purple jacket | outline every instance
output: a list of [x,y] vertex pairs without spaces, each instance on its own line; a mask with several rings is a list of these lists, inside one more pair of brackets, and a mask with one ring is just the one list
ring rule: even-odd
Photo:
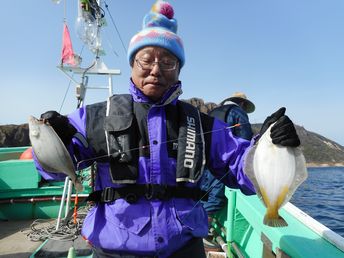
[[[123,198],[110,203],[96,205],[88,214],[83,225],[82,234],[93,246],[111,252],[129,253],[139,255],[167,257],[187,243],[193,237],[207,237],[208,229],[207,214],[200,203],[190,199],[174,198],[164,201],[157,200],[149,201],[142,196],[135,204],[129,204]],[[223,177],[221,181],[229,187],[234,188],[239,188],[246,194],[254,194],[254,187],[243,171],[245,156],[253,143],[233,136],[230,129],[226,129],[227,124],[215,119],[212,125],[212,132],[209,136],[210,141],[206,142],[208,150],[206,154],[207,166],[217,178]],[[150,143],[150,158],[139,157],[139,176],[137,180],[138,184],[163,184],[176,185],[176,160],[167,156],[166,152],[161,144]],[[150,142],[153,138],[159,142],[166,142],[165,127],[166,129],[165,110],[166,104],[175,104],[181,92],[181,85],[179,82],[167,92],[160,103],[150,106],[147,117],[147,125]],[[95,158],[91,146],[87,146],[75,137],[72,143],[68,148],[73,156],[77,158],[81,168],[90,165],[90,159]],[[95,121],[86,121],[86,107],[82,107],[68,116],[70,122],[87,141],[86,128],[87,124]],[[99,162],[96,177],[96,189],[100,190],[106,187],[119,187],[111,181],[109,170],[109,164]],[[150,102],[131,82],[130,91],[134,101],[148,103]],[[191,187],[197,187],[197,183],[187,183]],[[79,162],[83,160],[88,160],[88,162]]]

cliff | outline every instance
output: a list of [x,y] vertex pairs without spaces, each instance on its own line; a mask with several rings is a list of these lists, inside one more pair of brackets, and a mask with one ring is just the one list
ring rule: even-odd
[[0,125],[0,147],[13,147],[28,146],[30,145],[28,124],[23,124],[21,125]]
[[[296,129],[301,141],[301,147],[307,162],[309,166],[344,166],[344,147],[333,141],[313,132],[307,130],[300,126],[296,125]],[[0,147],[11,147],[30,146],[28,124],[23,124],[21,125],[0,125]],[[195,98],[182,101],[190,103],[198,108],[202,112],[207,113],[218,105],[210,102],[206,103],[201,99]],[[261,124],[252,124],[252,128],[255,134],[259,132]]]

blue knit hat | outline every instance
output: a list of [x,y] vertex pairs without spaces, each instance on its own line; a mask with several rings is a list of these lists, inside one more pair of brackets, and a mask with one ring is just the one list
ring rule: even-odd
[[174,14],[173,7],[169,3],[159,0],[153,5],[153,6],[150,12],[144,17],[143,22],[143,27],[141,31],[134,35],[129,44],[128,53],[128,58],[130,63],[132,63],[132,60],[136,52],[140,49],[147,46],[158,46],[164,48],[168,50],[178,58],[180,63],[180,67],[184,66],[185,61],[184,50],[182,41],[180,37],[176,34],[177,30],[177,21],[173,18]]

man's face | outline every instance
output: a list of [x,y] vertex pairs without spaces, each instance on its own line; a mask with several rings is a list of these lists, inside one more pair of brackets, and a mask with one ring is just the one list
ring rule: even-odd
[[139,50],[136,54],[133,60],[131,77],[136,87],[140,89],[145,95],[154,101],[159,100],[169,88],[173,85],[178,82],[179,72],[179,63],[177,58],[167,50],[163,48],[159,47],[150,46]]

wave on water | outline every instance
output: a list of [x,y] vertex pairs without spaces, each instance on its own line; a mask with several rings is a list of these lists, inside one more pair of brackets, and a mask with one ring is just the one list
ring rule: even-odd
[[344,167],[323,167],[319,168],[308,168],[308,179],[297,189],[290,202],[324,225],[343,237],[344,237]]

